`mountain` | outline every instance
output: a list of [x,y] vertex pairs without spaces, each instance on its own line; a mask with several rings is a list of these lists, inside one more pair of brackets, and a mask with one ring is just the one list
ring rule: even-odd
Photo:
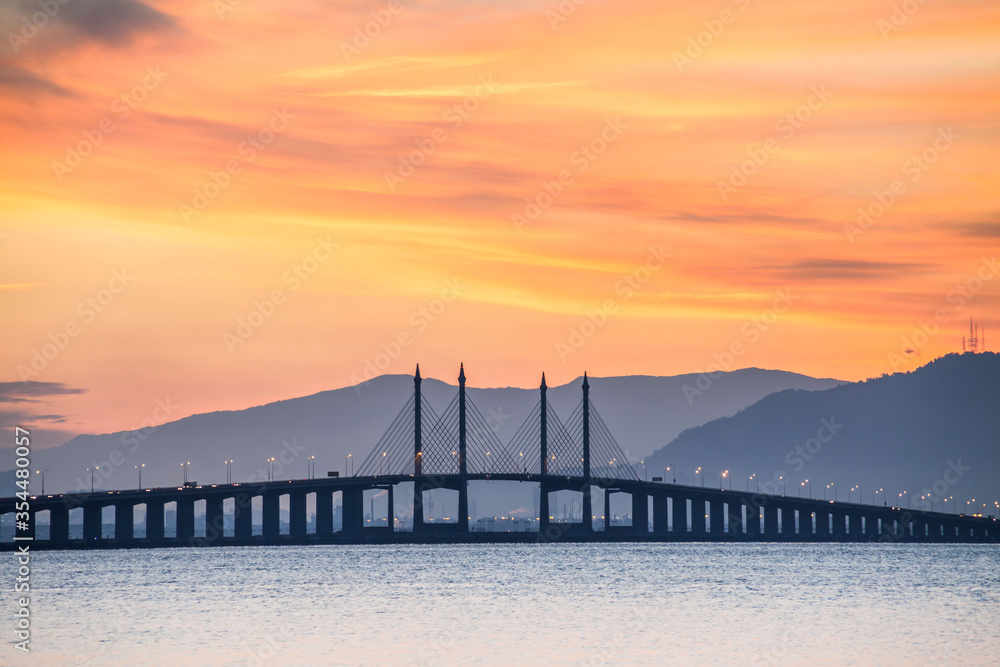
[[789,390],[774,393],[736,414],[689,429],[648,458],[649,469],[661,471],[667,466],[677,467],[681,483],[691,483],[691,471],[700,465],[705,472],[705,484],[719,486],[721,471],[731,470],[733,488],[745,488],[752,473],[761,483],[776,482],[779,494],[784,476],[788,495],[798,495],[805,479],[811,480],[812,496],[847,497],[852,486],[860,485],[866,502],[871,502],[874,490],[885,489],[876,498],[881,503],[885,494],[889,503],[906,504],[898,495],[905,491],[910,502],[920,502],[920,495],[934,495],[934,508],[952,510],[956,500],[962,512],[971,498],[991,506],[1000,499],[1000,356],[993,353],[947,355],[915,370],[813,392]]
[[[47,469],[46,492],[91,488],[87,467],[101,467],[94,486],[107,489],[130,488],[138,483],[134,466],[144,463],[143,486],[179,484],[182,479],[181,462],[190,461],[189,478],[206,484],[226,481],[226,460],[233,459],[233,481],[247,480],[251,473],[266,479],[267,458],[280,456],[286,442],[300,449],[288,467],[276,462],[275,479],[305,478],[308,457],[315,456],[317,476],[324,476],[328,470],[348,471],[360,464],[413,391],[412,376],[384,375],[363,384],[241,410],[198,414],[144,431],[78,436],[58,447],[34,452],[33,467]],[[698,397],[689,393],[699,380],[699,376],[650,377],[646,376],[591,378],[591,399],[627,454],[638,460],[674,438],[684,429],[737,412],[773,392],[787,389],[820,390],[839,385],[839,381],[760,369],[746,369],[723,374],[715,379],[701,378],[701,386],[712,385]],[[468,394],[503,443],[507,443],[538,401],[538,389],[502,388],[468,388]],[[567,419],[581,398],[580,379],[548,390],[549,401],[563,419]],[[424,395],[440,413],[457,392],[457,386],[426,378],[422,386]],[[0,481],[13,476],[9,471],[0,476]]]

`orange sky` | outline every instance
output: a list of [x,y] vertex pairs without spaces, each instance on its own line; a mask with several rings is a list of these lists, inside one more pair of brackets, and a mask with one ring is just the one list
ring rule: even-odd
[[543,369],[555,385],[580,375],[669,374],[756,366],[852,380],[915,367],[958,349],[970,315],[996,331],[1000,291],[993,259],[1000,237],[998,149],[1000,111],[1000,6],[992,2],[925,3],[908,17],[887,0],[830,3],[617,1],[550,2],[345,2],[73,0],[32,31],[34,3],[0,3],[4,38],[0,51],[0,296],[6,321],[1,333],[0,416],[4,426],[29,423],[47,432],[42,444],[59,444],[67,433],[135,428],[166,398],[179,407],[170,418],[216,409],[233,409],[354,383],[379,361],[378,372],[409,373],[419,360],[426,375],[452,380],[462,359],[473,386],[534,385]]

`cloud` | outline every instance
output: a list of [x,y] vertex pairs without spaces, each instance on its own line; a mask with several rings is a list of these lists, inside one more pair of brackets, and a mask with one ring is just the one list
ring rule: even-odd
[[62,395],[83,394],[89,390],[78,388],[70,387],[63,383],[55,382],[26,381],[24,382],[0,382],[0,401],[7,402],[20,402],[26,397],[38,397]]
[[[54,19],[55,24],[62,29],[64,46],[68,41],[87,42],[96,42],[115,47],[128,45],[140,34],[170,31],[178,28],[177,23],[172,17],[135,0],[72,0],[61,9]],[[27,7],[33,7],[36,3],[22,3]]]
[[950,228],[954,229],[962,236],[976,238],[1000,238],[1000,223],[970,223],[959,225],[949,225]]
[[63,97],[71,97],[75,95],[72,91],[22,68],[9,66],[0,68],[0,88],[16,89],[25,93],[41,93]]
[[61,423],[65,423],[68,418],[68,415],[50,414],[36,415],[26,411],[16,410],[6,411],[0,409],[0,429],[5,429],[17,427],[17,426],[34,428],[39,422],[47,422],[55,424]]

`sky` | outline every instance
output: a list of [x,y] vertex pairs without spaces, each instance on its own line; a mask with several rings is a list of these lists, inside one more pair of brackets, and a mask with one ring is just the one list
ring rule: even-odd
[[59,445],[74,433],[128,430],[147,421],[254,405],[349,385],[382,373],[412,373],[453,381],[463,361],[471,386],[535,386],[542,370],[553,385],[590,375],[668,375],[761,367],[853,381],[916,367],[961,348],[971,316],[989,333],[1000,325],[997,272],[1000,114],[1000,6],[993,2],[864,2],[571,0],[331,2],[291,0],[73,0],[65,4],[3,0],[0,4],[0,302],[0,425],[36,428],[36,447]]

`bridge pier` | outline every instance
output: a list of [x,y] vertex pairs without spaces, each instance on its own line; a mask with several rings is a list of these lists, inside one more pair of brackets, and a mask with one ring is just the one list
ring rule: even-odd
[[102,531],[102,512],[103,508],[96,502],[92,502],[84,503],[83,530],[83,536],[85,541],[92,541],[100,538]]
[[220,496],[216,497],[209,496],[206,500],[205,533],[205,540],[209,543],[215,543],[221,541],[224,535],[224,498]]
[[731,497],[728,507],[729,532],[731,537],[739,538],[743,538],[744,530],[742,508],[742,503]]
[[[316,534],[324,536],[333,534],[333,492],[329,490],[317,490],[315,497],[316,499]],[[414,477],[414,487],[417,488],[417,481]],[[416,506],[413,514],[417,514]],[[422,515],[422,508],[419,513]]]
[[237,541],[244,542],[251,540],[253,535],[252,531],[253,511],[253,497],[246,493],[241,491],[234,499],[234,537]]
[[61,503],[50,508],[50,533],[49,537],[50,541],[57,543],[69,541],[69,509],[66,504]]
[[550,486],[542,480],[539,484],[539,514],[538,518],[539,524],[539,531],[540,535],[545,535],[550,525],[550,511],[549,498]]
[[186,495],[177,499],[176,508],[176,539],[189,542],[194,539],[194,505],[195,499]]
[[653,494],[653,530],[655,535],[663,535],[668,533],[668,498],[667,494],[662,492]]
[[262,495],[262,535],[265,542],[275,541],[280,538],[280,496],[278,492],[264,492]]
[[748,536],[759,536],[761,531],[760,520],[760,507],[752,496],[743,498],[743,504],[745,508],[745,519],[746,531]]
[[151,541],[158,542],[164,540],[165,524],[165,504],[163,500],[146,500],[146,539]]
[[305,491],[294,491],[290,494],[289,511],[289,533],[292,538],[301,539],[305,538],[307,534],[307,500]]
[[816,518],[816,534],[818,538],[828,538],[830,535],[830,512],[826,509],[819,509],[815,512]]
[[839,510],[832,511],[833,519],[833,527],[832,534],[835,539],[844,539],[848,536],[847,519],[847,513]]
[[781,515],[781,532],[782,536],[788,539],[795,539],[795,534],[796,523],[795,520],[795,508],[785,503],[780,505]]
[[133,503],[129,502],[119,502],[114,504],[115,510],[115,540],[121,542],[133,541],[134,534]]
[[643,534],[648,533],[649,529],[648,504],[648,497],[646,493],[634,490],[632,494],[632,524],[633,532]]
[[360,487],[349,487],[343,489],[342,502],[342,529],[345,535],[352,536],[356,536],[360,534],[363,524],[363,489]]

